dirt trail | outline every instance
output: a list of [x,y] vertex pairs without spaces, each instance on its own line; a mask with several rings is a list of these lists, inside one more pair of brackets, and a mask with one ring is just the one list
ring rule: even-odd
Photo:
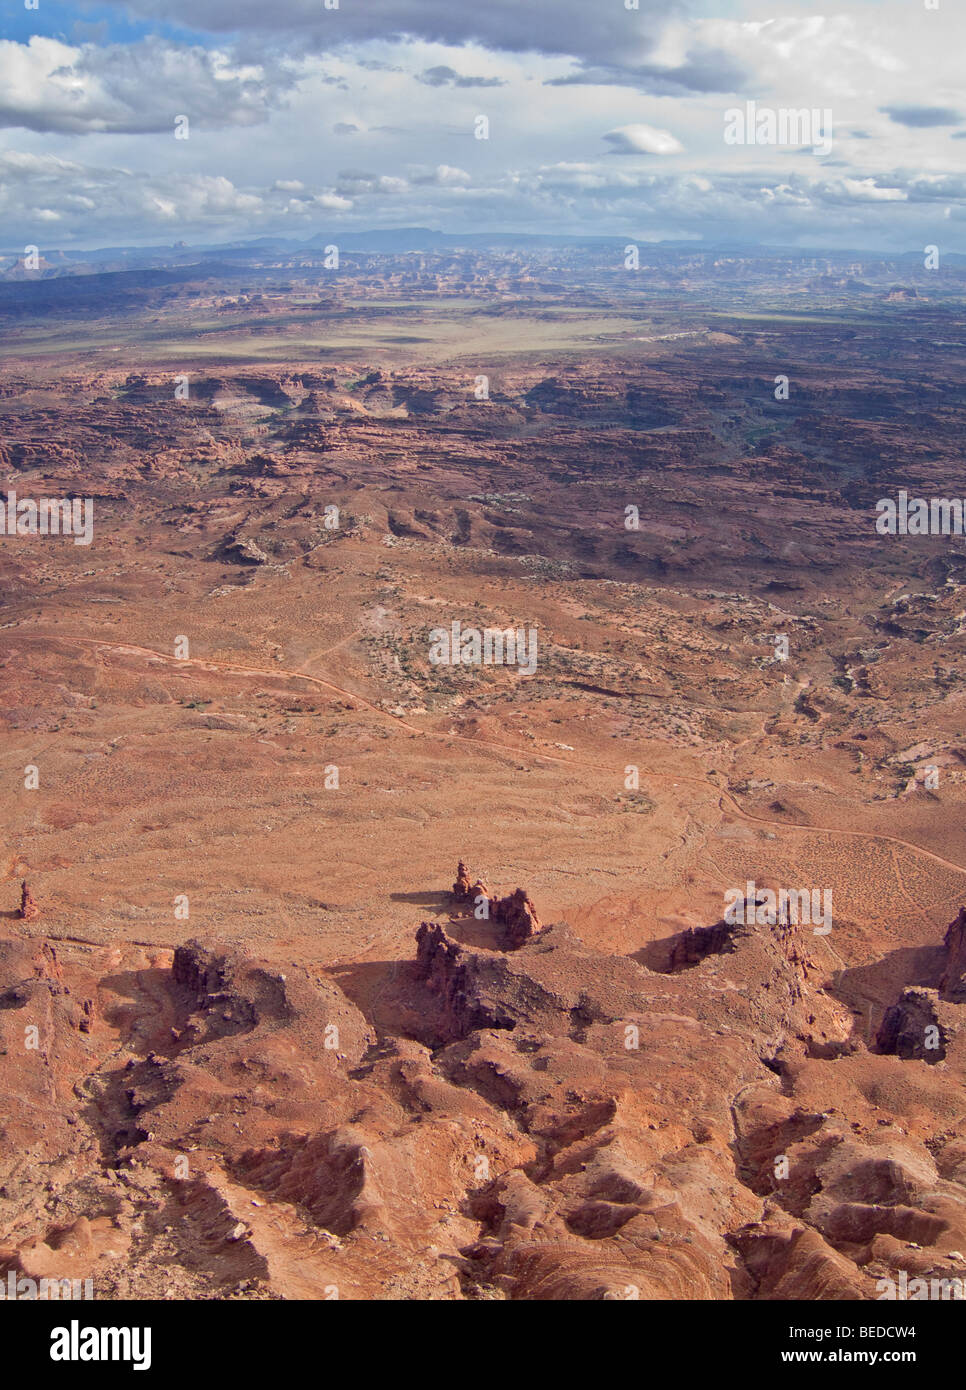
[[[121,654],[137,655],[202,670],[221,671],[234,675],[305,681],[346,698],[404,729],[415,736],[462,742],[476,748],[485,747],[498,749],[520,759],[539,759],[567,766],[586,766],[600,770],[601,764],[595,759],[567,758],[501,743],[494,740],[440,733],[420,728],[372,703],[356,693],[320,677],[280,667],[274,670],[205,658],[181,658],[143,646],[61,634],[38,634],[18,631],[16,636],[88,646]],[[726,803],[732,812],[742,820],[779,830],[833,836],[840,836],[900,847],[960,874],[966,875],[966,868],[918,845],[898,837],[879,833],[764,818],[745,811],[731,793],[706,779],[685,774],[668,774],[641,770],[640,777],[674,783],[687,782],[708,789],[718,797],[720,809],[724,812]]]

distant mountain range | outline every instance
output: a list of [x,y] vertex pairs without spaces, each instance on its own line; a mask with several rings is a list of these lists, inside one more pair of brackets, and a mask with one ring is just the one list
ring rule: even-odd
[[[45,272],[72,273],[82,266],[124,263],[131,266],[196,264],[203,259],[235,260],[274,253],[285,255],[319,251],[333,243],[343,251],[393,255],[426,252],[545,249],[605,246],[622,247],[635,239],[632,235],[568,235],[503,232],[453,233],[416,227],[354,231],[332,229],[303,240],[280,237],[265,237],[192,246],[184,242],[168,245],[119,247],[43,249],[42,254]],[[872,251],[756,245],[733,242],[708,243],[689,240],[672,240],[655,243],[638,240],[651,256],[656,252],[687,252],[704,255],[737,255],[743,258],[820,257],[838,263],[855,260],[905,262],[921,261],[922,249],[892,254]],[[0,275],[24,258],[22,246],[0,250]],[[966,255],[947,251],[944,259],[966,263]]]

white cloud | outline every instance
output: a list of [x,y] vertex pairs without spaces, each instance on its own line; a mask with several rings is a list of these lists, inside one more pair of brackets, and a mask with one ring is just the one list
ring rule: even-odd
[[56,219],[67,226],[75,223],[79,209],[83,214],[83,224],[96,234],[116,236],[118,228],[135,229],[140,237],[169,236],[176,226],[180,236],[210,236],[271,227],[275,219],[300,217],[305,236],[313,233],[319,213],[343,215],[351,210],[354,202],[330,189],[319,189],[303,199],[293,198],[280,190],[239,187],[222,175],[136,173],[123,168],[87,166],[46,156],[27,156],[0,152],[0,224],[17,227],[16,241],[30,242],[33,226]]
[[169,132],[173,135],[175,114],[188,114],[191,126],[247,125],[264,120],[288,83],[282,68],[276,68],[270,76],[255,66],[235,66],[226,53],[149,39],[130,45],[99,48],[91,43],[76,47],[48,37],[34,36],[26,44],[0,40],[0,126],[20,127],[39,132],[82,134],[110,132]]
[[435,170],[435,181],[441,186],[452,186],[468,184],[471,180],[470,174],[460,168],[440,163]]
[[613,145],[612,153],[629,154],[668,155],[683,152],[683,146],[670,132],[640,123],[615,128],[602,137]]
[[843,187],[850,197],[858,201],[903,201],[908,198],[908,194],[899,188],[879,186],[873,178],[860,179],[846,178],[841,181]]

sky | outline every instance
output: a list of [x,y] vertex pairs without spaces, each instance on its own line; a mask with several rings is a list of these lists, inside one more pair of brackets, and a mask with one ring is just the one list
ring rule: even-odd
[[[202,244],[276,235],[295,239],[382,227],[621,236],[641,242],[668,240],[881,250],[966,250],[966,9],[961,0],[850,0],[814,6],[788,0],[339,0],[4,0],[0,25],[0,244],[6,248]],[[808,126],[778,127],[781,112],[809,112]],[[752,143],[754,132],[784,143]]]

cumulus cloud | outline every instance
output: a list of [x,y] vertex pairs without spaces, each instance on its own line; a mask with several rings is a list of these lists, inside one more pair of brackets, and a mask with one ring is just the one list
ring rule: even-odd
[[6,227],[17,226],[19,237],[28,243],[37,224],[58,223],[57,238],[70,240],[80,211],[85,232],[115,236],[119,227],[136,227],[141,235],[169,237],[175,228],[179,237],[241,229],[258,229],[291,220],[293,211],[310,232],[320,210],[342,214],[353,208],[352,200],[329,188],[292,198],[288,180],[264,189],[238,187],[225,176],[177,173],[159,174],[138,173],[123,168],[90,166],[52,156],[0,151],[0,220]]
[[684,147],[671,133],[645,124],[637,123],[616,128],[606,133],[603,138],[613,146],[611,153],[626,155],[669,155],[682,152]]
[[611,159],[566,160],[472,176],[453,165],[407,166],[407,176],[375,169],[345,169],[328,188],[297,180],[241,185],[223,176],[137,173],[114,167],[93,167],[44,155],[7,154],[0,155],[0,224],[16,230],[10,244],[66,245],[79,225],[87,236],[114,236],[118,227],[137,227],[144,239],[205,241],[271,232],[297,238],[384,225],[439,226],[449,230],[554,230],[626,235],[639,239],[762,240],[792,244],[815,245],[819,231],[824,242],[854,246],[856,230],[874,228],[901,246],[935,228],[936,213],[957,219],[966,208],[966,176],[908,170],[890,173],[801,171],[765,176],[755,170],[708,173]]
[[334,192],[316,194],[312,200],[315,206],[326,210],[343,212],[349,210],[353,205],[352,200]]
[[908,193],[901,189],[894,187],[882,186],[874,178],[857,179],[845,177],[842,181],[842,187],[846,195],[851,199],[857,201],[905,201],[908,197]]
[[408,186],[408,181],[404,178],[392,175],[381,175],[358,170],[344,170],[339,173],[335,191],[340,195],[353,197],[376,194],[391,195],[404,191]]
[[[638,9],[574,0],[488,0],[481,4],[440,4],[438,0],[368,0],[364,6],[345,3],[337,10],[324,10],[320,0],[278,0],[268,9],[258,0],[108,0],[130,12],[168,22],[178,21],[199,32],[240,35],[240,43],[255,54],[267,51],[333,52],[377,38],[383,43],[410,40],[449,45],[456,50],[472,43],[495,52],[568,56],[575,61],[575,71],[552,82],[632,86],[659,95],[743,90],[748,75],[737,42],[730,50],[702,39],[697,22],[685,20],[682,0],[643,0]],[[442,75],[447,65],[440,65],[439,75],[429,68],[428,85],[495,86],[500,79]],[[669,27],[682,37],[654,63],[649,59],[664,44]],[[373,69],[389,66],[375,58],[369,62]]]
[[36,35],[27,44],[0,40],[0,125],[37,131],[76,134],[115,132],[138,133],[173,131],[175,114],[187,114],[192,124],[201,127],[248,125],[264,120],[289,82],[281,70],[235,65],[225,53],[149,38],[133,44],[98,48],[88,43],[79,47]]

